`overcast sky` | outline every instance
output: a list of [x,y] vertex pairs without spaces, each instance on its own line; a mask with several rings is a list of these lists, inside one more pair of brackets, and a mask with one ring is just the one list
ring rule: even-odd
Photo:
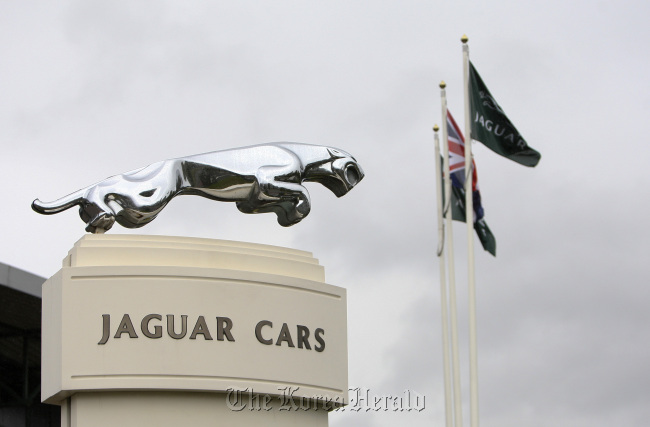
[[[53,200],[107,177],[164,159],[272,141],[293,141],[335,146],[354,154],[364,168],[367,178],[341,200],[317,184],[309,184],[313,213],[291,229],[278,226],[273,215],[243,215],[232,205],[189,196],[175,199],[150,226],[135,231],[116,225],[109,233],[163,234],[258,242],[312,251],[326,269],[327,282],[348,289],[350,386],[368,388],[375,396],[402,394],[406,388],[427,397],[424,412],[331,414],[331,426],[444,426],[433,135],[432,125],[442,123],[438,83],[446,80],[449,108],[459,121],[463,121],[461,34],[468,34],[472,61],[497,100],[531,146],[542,153],[541,163],[532,170],[502,158],[477,143],[473,145],[487,221],[497,240],[497,259],[482,251],[476,239],[480,406],[481,426],[646,426],[650,417],[650,241],[647,161],[650,107],[648,38],[650,3],[642,1],[362,1],[80,1],[4,1],[0,12],[0,261],[48,277],[56,272],[68,250],[85,232],[75,209],[47,218],[30,210],[32,199]],[[455,231],[465,424],[469,422],[465,226],[456,223]]]

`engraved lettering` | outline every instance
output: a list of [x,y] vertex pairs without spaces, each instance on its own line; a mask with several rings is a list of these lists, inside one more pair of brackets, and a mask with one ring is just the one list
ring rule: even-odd
[[227,317],[216,317],[217,323],[217,341],[223,341],[225,336],[228,341],[234,342],[235,340],[231,332],[233,324],[231,319]]
[[289,347],[295,347],[289,331],[289,329],[286,323],[284,323],[282,327],[281,331],[276,342],[276,346],[281,346],[282,342],[286,341]]
[[162,326],[158,325],[154,325],[154,332],[152,333],[149,328],[149,322],[153,319],[162,320],[162,316],[158,314],[149,314],[142,319],[141,324],[141,328],[142,332],[146,337],[151,338],[162,338]]
[[130,338],[138,338],[130,318],[128,314],[124,314],[124,315],[118,327],[114,338],[120,338],[123,333],[128,333]]
[[325,342],[323,338],[322,339],[322,335],[324,335],[324,330],[321,328],[317,328],[315,331],[315,336],[316,342],[317,340],[320,345],[321,346],[315,346],[314,349],[318,352],[320,352],[324,351],[325,347]]
[[100,341],[99,340],[98,345],[104,345],[108,340],[110,333],[110,314],[104,314],[103,316],[102,314],[103,322],[103,326],[102,337]]
[[198,334],[202,334],[205,340],[211,340],[213,339],[210,333],[204,318],[204,316],[199,316],[196,323],[194,328],[189,338],[194,340]]
[[262,335],[262,327],[267,326],[268,326],[272,327],[273,323],[267,320],[263,320],[259,322],[258,322],[255,328],[255,334],[258,341],[263,344],[268,345],[272,345],[273,341],[270,339],[265,339]]
[[309,350],[311,350],[311,348],[310,344],[308,340],[310,333],[309,329],[305,326],[301,325],[297,325],[298,336],[297,340],[298,344],[298,348],[303,348],[303,347]]
[[186,335],[187,331],[187,315],[181,315],[181,324],[182,322],[181,331],[178,335],[175,331],[175,326],[174,315],[169,314],[165,317],[167,317],[167,332],[170,337],[174,339],[182,339]]

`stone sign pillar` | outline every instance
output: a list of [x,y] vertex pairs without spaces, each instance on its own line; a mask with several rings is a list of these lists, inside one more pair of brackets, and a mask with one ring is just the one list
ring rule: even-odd
[[346,289],[324,283],[324,269],[309,252],[250,243],[178,237],[122,235],[86,235],[73,246],[60,271],[43,284],[42,401],[62,406],[62,427],[135,426],[327,426],[328,411],[348,403]]

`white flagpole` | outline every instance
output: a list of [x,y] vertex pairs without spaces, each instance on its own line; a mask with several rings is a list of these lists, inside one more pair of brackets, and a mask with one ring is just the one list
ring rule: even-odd
[[460,372],[460,366],[458,342],[458,330],[455,276],[452,221],[451,196],[451,186],[448,143],[447,118],[446,85],[443,80],[440,84],[441,94],[443,142],[444,176],[446,177],[445,186],[445,203],[444,207],[445,215],[447,248],[449,271],[449,296],[451,323],[452,359],[453,381],[454,409],[454,415],[455,427],[462,427],[462,406]]
[[463,46],[463,63],[464,85],[465,111],[465,174],[466,218],[468,241],[468,289],[469,311],[469,335],[470,369],[470,426],[475,427],[479,426],[478,407],[478,373],[476,299],[476,294],[474,264],[474,232],[473,228],[474,222],[473,197],[472,184],[473,178],[471,142],[472,143],[471,133],[469,89],[469,48],[467,44],[468,38],[464,35],[461,39]]
[[440,280],[440,293],[442,324],[443,358],[444,380],[445,404],[445,413],[446,427],[453,427],[452,401],[451,386],[451,374],[449,354],[450,350],[449,341],[448,307],[444,252],[444,241],[445,237],[444,233],[443,210],[442,183],[442,174],[440,160],[440,148],[438,132],[439,128],[436,124],[433,129],[434,131],[435,153],[436,177],[437,212],[439,241],[437,251],[437,255],[439,260]]

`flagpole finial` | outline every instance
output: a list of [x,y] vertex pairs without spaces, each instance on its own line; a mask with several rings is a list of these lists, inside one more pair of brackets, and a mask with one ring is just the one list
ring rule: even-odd
[[433,128],[433,131],[437,133],[439,131],[439,127],[436,123]]
[[468,42],[468,38],[467,35],[464,34],[461,38],[461,42],[464,44],[466,44]]
[[447,84],[443,81],[441,81],[439,85],[439,86],[441,89],[445,89],[446,85]]

